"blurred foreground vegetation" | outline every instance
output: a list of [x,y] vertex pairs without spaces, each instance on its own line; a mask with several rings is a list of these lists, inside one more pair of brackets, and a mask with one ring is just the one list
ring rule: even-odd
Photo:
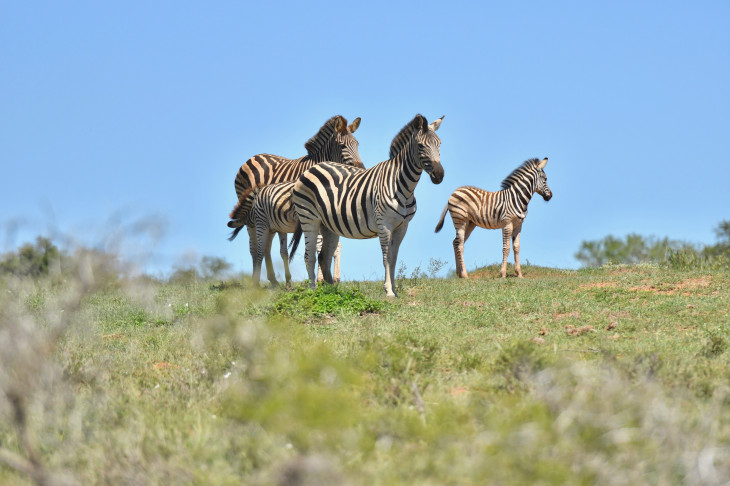
[[266,290],[224,275],[226,266],[213,261],[193,273],[183,269],[167,282],[129,275],[115,257],[94,251],[56,252],[43,240],[0,275],[0,484],[311,484],[388,485],[435,484],[720,484],[730,476],[730,272],[689,266],[613,265],[575,271],[523,266],[526,279],[499,279],[497,266],[477,270],[469,280],[429,278],[423,271],[398,272],[399,300],[382,300],[382,282],[348,282],[318,289]]

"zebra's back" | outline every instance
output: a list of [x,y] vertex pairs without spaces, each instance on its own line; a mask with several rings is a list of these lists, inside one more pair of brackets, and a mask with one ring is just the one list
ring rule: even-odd
[[289,159],[278,155],[266,154],[258,154],[247,160],[240,168],[236,176],[234,183],[235,189],[239,199],[243,196],[248,194],[253,189],[274,183],[293,181],[306,169],[302,163],[304,157],[296,159]]
[[279,156],[267,154],[260,154],[248,160],[239,170],[235,183],[236,190],[239,200],[229,215],[232,221],[228,223],[228,227],[238,228],[246,224],[250,207],[246,200],[253,190],[272,184],[295,181],[302,173],[317,163],[305,157],[297,159],[287,159]]
[[491,192],[472,186],[463,186],[458,188],[453,192],[448,201],[448,210],[455,225],[461,225],[463,222],[470,221],[479,226],[486,229],[497,229],[502,227],[507,223],[504,219],[504,212],[505,206],[503,202],[504,191]]
[[292,203],[292,190],[294,186],[295,182],[286,182],[268,185],[260,190],[251,211],[253,223],[257,228],[262,227],[274,232],[291,233],[295,231],[297,224],[297,220]]

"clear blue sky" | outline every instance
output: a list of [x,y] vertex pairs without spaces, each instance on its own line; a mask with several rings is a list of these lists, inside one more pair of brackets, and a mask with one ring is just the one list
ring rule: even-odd
[[[181,2],[26,2],[0,3],[0,251],[8,251],[40,234],[62,236],[87,244],[121,245],[124,252],[147,254],[147,263],[159,270],[206,255],[223,257],[245,272],[251,269],[245,232],[233,243],[228,242],[227,215],[236,201],[233,182],[239,166],[253,154],[268,152],[295,158],[305,154],[303,144],[334,114],[363,118],[356,135],[366,167],[386,159],[392,137],[418,112],[431,120],[447,115],[439,131],[445,179],[438,187],[424,177],[417,188],[418,211],[403,242],[399,258],[410,270],[437,257],[454,269],[451,220],[438,235],[432,231],[452,190],[466,183],[495,191],[504,177],[527,158],[550,157],[546,172],[555,197],[548,203],[533,198],[522,234],[522,261],[545,266],[577,267],[574,255],[582,241],[633,232],[701,243],[713,243],[715,224],[730,217],[727,176],[730,129],[730,3],[725,1],[583,2]],[[344,279],[383,279],[382,259],[378,240],[344,240],[342,267]],[[501,260],[501,232],[477,229],[465,247],[467,269]],[[305,277],[303,260],[292,265],[295,277]],[[137,231],[145,227],[156,231],[146,237]]]

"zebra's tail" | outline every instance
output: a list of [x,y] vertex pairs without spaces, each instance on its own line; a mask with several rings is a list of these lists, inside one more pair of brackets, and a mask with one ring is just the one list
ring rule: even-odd
[[230,221],[228,224],[229,227],[234,228],[229,237],[228,236],[228,241],[232,241],[237,237],[238,233],[242,230],[244,226],[243,225],[239,226],[235,226],[234,227],[235,223],[234,221]]
[[438,233],[442,228],[445,220],[445,216],[448,210],[448,202],[442,213],[439,221],[435,229],[435,232]]
[[246,224],[248,217],[253,205],[253,195],[256,188],[248,188],[242,192],[236,205],[231,212],[229,216],[231,220],[226,224],[230,228],[235,228],[228,239],[232,241]]
[[289,245],[290,251],[289,260],[290,264],[292,260],[297,249],[299,243],[301,239],[302,233],[303,233],[301,223],[298,223],[296,227],[295,231]]

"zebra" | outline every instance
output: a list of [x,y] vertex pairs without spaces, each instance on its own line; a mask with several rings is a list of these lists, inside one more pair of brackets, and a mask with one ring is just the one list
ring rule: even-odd
[[[251,193],[249,197],[256,195],[246,224],[249,231],[253,261],[253,279],[255,283],[259,284],[262,261],[266,258],[267,278],[271,284],[278,285],[273,269],[271,257],[271,248],[274,235],[278,233],[280,245],[280,254],[284,263],[285,276],[287,287],[291,281],[291,276],[287,251],[287,233],[294,233],[298,223],[292,204],[292,192],[294,181],[268,185]],[[335,253],[335,268],[334,272],[335,280],[339,281],[340,277],[339,264],[341,249],[340,244]],[[321,252],[322,238],[319,234],[317,241],[317,252]],[[322,280],[322,274],[320,269],[317,280]]]
[[511,173],[501,184],[502,191],[491,192],[470,186],[464,186],[457,189],[452,193],[436,227],[434,232],[440,232],[444,223],[446,212],[450,213],[456,232],[456,236],[453,242],[457,271],[459,278],[468,278],[463,256],[465,243],[476,226],[488,229],[502,228],[503,244],[503,259],[500,273],[502,278],[506,277],[507,260],[510,249],[510,239],[514,247],[515,272],[518,278],[523,278],[519,261],[520,235],[522,225],[527,214],[527,206],[534,193],[540,194],[546,202],[552,198],[552,192],[547,184],[547,177],[543,169],[547,166],[548,159],[539,160],[535,158],[526,161]]
[[[293,181],[305,170],[317,163],[324,161],[340,162],[364,168],[358,152],[358,143],[353,134],[359,127],[361,119],[357,117],[348,127],[346,118],[338,115],[327,120],[317,133],[304,144],[308,155],[295,159],[288,159],[279,155],[261,154],[255,155],[244,163],[238,171],[234,184],[238,198],[238,202],[230,214],[229,227],[234,229],[228,239],[232,242],[244,226],[248,226],[250,252],[253,260],[256,261],[256,228],[248,224],[250,213],[256,198],[255,190],[272,183]],[[271,258],[266,258],[267,275],[272,276]],[[280,241],[286,239],[286,234],[279,234]]]
[[408,226],[416,211],[415,188],[424,170],[429,174],[433,184],[442,183],[444,173],[439,154],[440,139],[435,132],[441,124],[443,117],[430,124],[420,113],[400,131],[393,140],[390,150],[390,159],[380,163],[369,169],[361,170],[339,164],[323,163],[310,168],[299,177],[293,189],[293,202],[300,224],[291,243],[290,260],[296,250],[301,234],[305,234],[307,265],[311,287],[315,289],[314,268],[315,235],[321,231],[323,238],[323,247],[318,259],[326,282],[333,283],[330,267],[333,252],[341,236],[358,239],[379,237],[381,245],[385,273],[384,286],[387,297],[395,297],[394,276],[398,251]]
[[312,138],[304,144],[308,155],[295,159],[288,159],[282,156],[267,154],[258,154],[247,160],[238,171],[234,183],[238,201],[231,213],[228,227],[235,228],[228,240],[233,240],[246,223],[248,212],[252,205],[252,200],[247,198],[254,189],[273,183],[294,181],[306,170],[316,164],[325,161],[339,162],[359,167],[364,167],[358,152],[358,143],[353,134],[359,126],[361,121],[358,116],[348,127],[345,117],[338,115],[329,119]]

